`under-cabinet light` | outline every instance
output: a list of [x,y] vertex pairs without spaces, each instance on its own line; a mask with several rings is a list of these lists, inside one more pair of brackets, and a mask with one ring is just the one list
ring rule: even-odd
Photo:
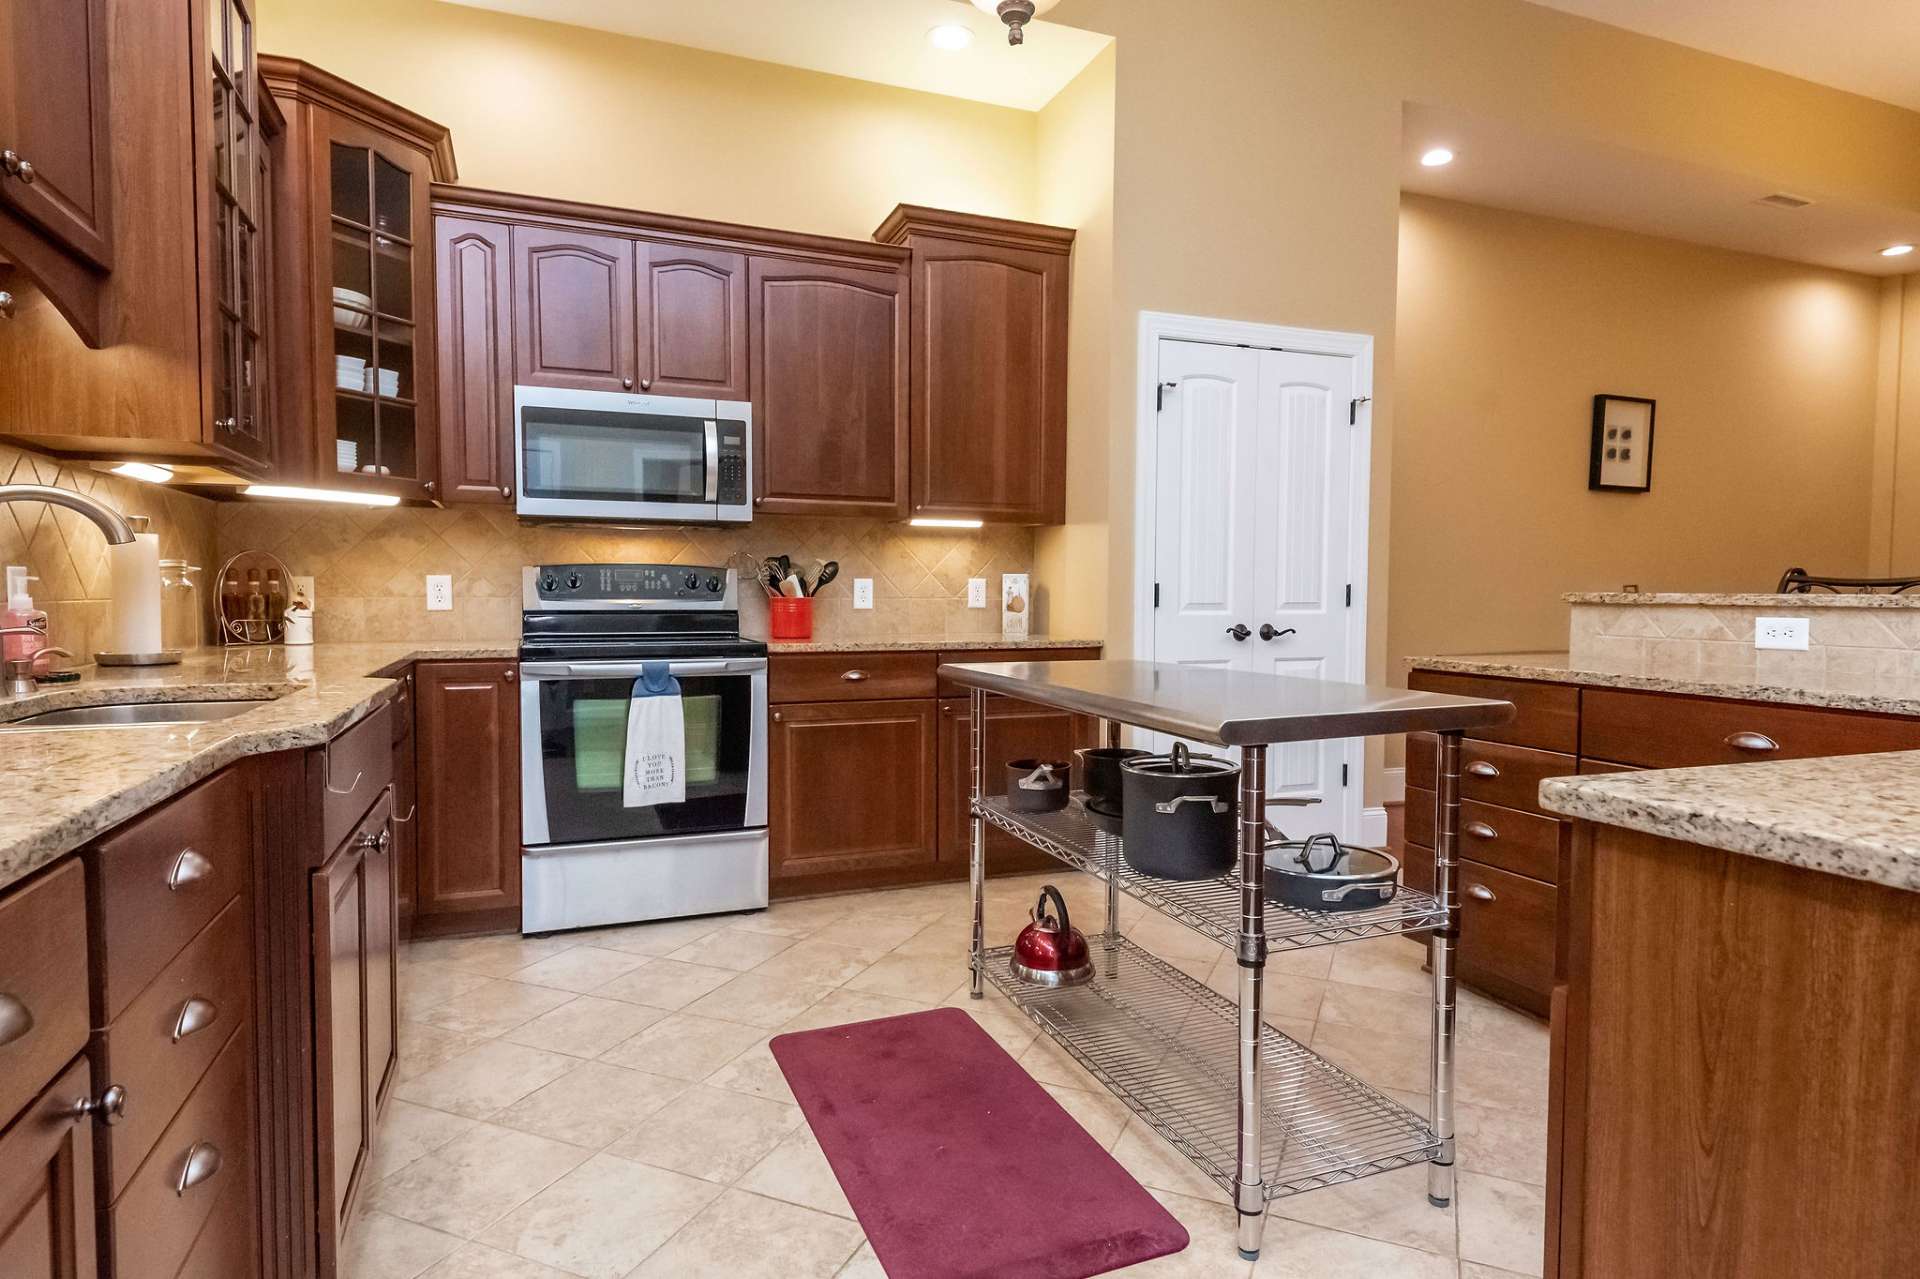
[[390,507],[399,505],[400,498],[395,495],[268,484],[249,484],[242,491],[242,496],[361,505],[373,507]]
[[110,473],[124,477],[159,484],[169,483],[174,477],[173,469],[168,466],[130,460],[111,467]]
[[983,528],[983,521],[979,519],[916,517],[909,520],[909,524],[914,527],[933,528],[978,529]]

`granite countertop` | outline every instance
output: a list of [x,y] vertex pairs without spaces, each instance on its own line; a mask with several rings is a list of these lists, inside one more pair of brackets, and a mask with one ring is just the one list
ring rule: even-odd
[[1606,687],[1889,714],[1920,716],[1920,670],[1909,680],[1886,680],[1876,692],[1836,691],[1754,681],[1708,680],[1619,673],[1571,666],[1567,652],[1524,652],[1414,657],[1408,659],[1409,669],[1514,679],[1552,681],[1594,687]]
[[795,653],[847,653],[901,651],[1022,651],[1103,647],[1102,640],[1037,636],[1014,640],[984,634],[980,636],[853,638],[803,641],[767,640],[770,654]]
[[202,724],[27,731],[0,733],[0,753],[11,766],[0,773],[0,889],[244,756],[321,745],[392,698],[396,685],[382,674],[417,660],[516,657],[518,638],[502,641],[314,645],[309,648],[264,647],[203,650],[177,665],[154,668],[104,668],[75,684],[52,686],[28,698],[0,701],[0,721],[12,721],[45,711],[104,703],[272,699],[229,719]]
[[1787,594],[1769,593],[1661,593],[1573,592],[1563,594],[1562,599],[1569,604],[1600,605],[1757,607],[1777,608],[1790,612],[1813,608],[1920,609],[1920,595],[1858,594],[1840,594],[1821,592]]
[[1909,891],[1920,892],[1920,751],[1915,751],[1548,779],[1540,787],[1541,806],[1552,812]]

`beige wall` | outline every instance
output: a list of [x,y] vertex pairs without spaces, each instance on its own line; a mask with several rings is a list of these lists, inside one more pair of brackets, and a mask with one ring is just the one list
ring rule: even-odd
[[[1569,590],[1765,591],[1788,565],[1852,574],[1866,569],[1880,332],[1880,282],[1873,278],[1425,197],[1407,196],[1400,207],[1396,393],[1399,408],[1393,465],[1388,670],[1409,654],[1567,647]],[[1609,391],[1658,400],[1650,493],[1593,493],[1586,488],[1592,395]]]
[[1877,408],[1870,572],[1885,576],[1920,576],[1920,275],[1908,275],[1883,281],[1881,297],[1882,334],[1879,355],[1880,384]]
[[428,0],[260,0],[260,48],[307,60],[449,126],[463,184],[864,239],[899,201],[1016,218],[1033,214],[1035,116],[1030,113]]

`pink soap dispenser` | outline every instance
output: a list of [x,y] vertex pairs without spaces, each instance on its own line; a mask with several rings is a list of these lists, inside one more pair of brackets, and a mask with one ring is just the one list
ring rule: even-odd
[[6,566],[6,610],[0,617],[0,627],[9,628],[37,626],[41,634],[7,634],[0,643],[0,653],[8,660],[24,660],[38,654],[49,643],[45,637],[46,613],[34,607],[28,588],[29,583],[39,579],[29,576],[26,566]]

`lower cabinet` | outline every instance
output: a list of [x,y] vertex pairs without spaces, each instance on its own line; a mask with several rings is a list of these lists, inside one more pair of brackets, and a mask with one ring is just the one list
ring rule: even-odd
[[[1073,751],[1097,743],[1098,725],[1095,719],[991,694],[984,700],[983,719],[986,772],[982,783],[987,794],[1005,793],[1005,765],[1012,760],[1031,758],[1072,762],[1076,790],[1081,784],[1079,766]],[[970,810],[972,778],[970,698],[958,697],[941,699],[939,859],[968,865],[971,840]],[[987,866],[992,872],[1051,869],[1061,864],[1053,858],[991,825],[986,828]]]
[[770,711],[769,812],[772,876],[775,883],[803,881],[821,888],[845,886],[855,877],[930,865],[936,858],[935,812],[937,747],[935,703],[928,699],[783,704]]
[[510,659],[418,663],[414,673],[416,783],[416,849],[410,936],[518,928],[521,902],[520,715],[518,663]]
[[[83,1058],[74,1061],[0,1135],[0,1274],[10,1279],[89,1279],[98,1274],[92,1125],[73,1122],[74,1099],[94,1096],[89,1063]],[[9,1067],[0,1049],[0,1073]]]

